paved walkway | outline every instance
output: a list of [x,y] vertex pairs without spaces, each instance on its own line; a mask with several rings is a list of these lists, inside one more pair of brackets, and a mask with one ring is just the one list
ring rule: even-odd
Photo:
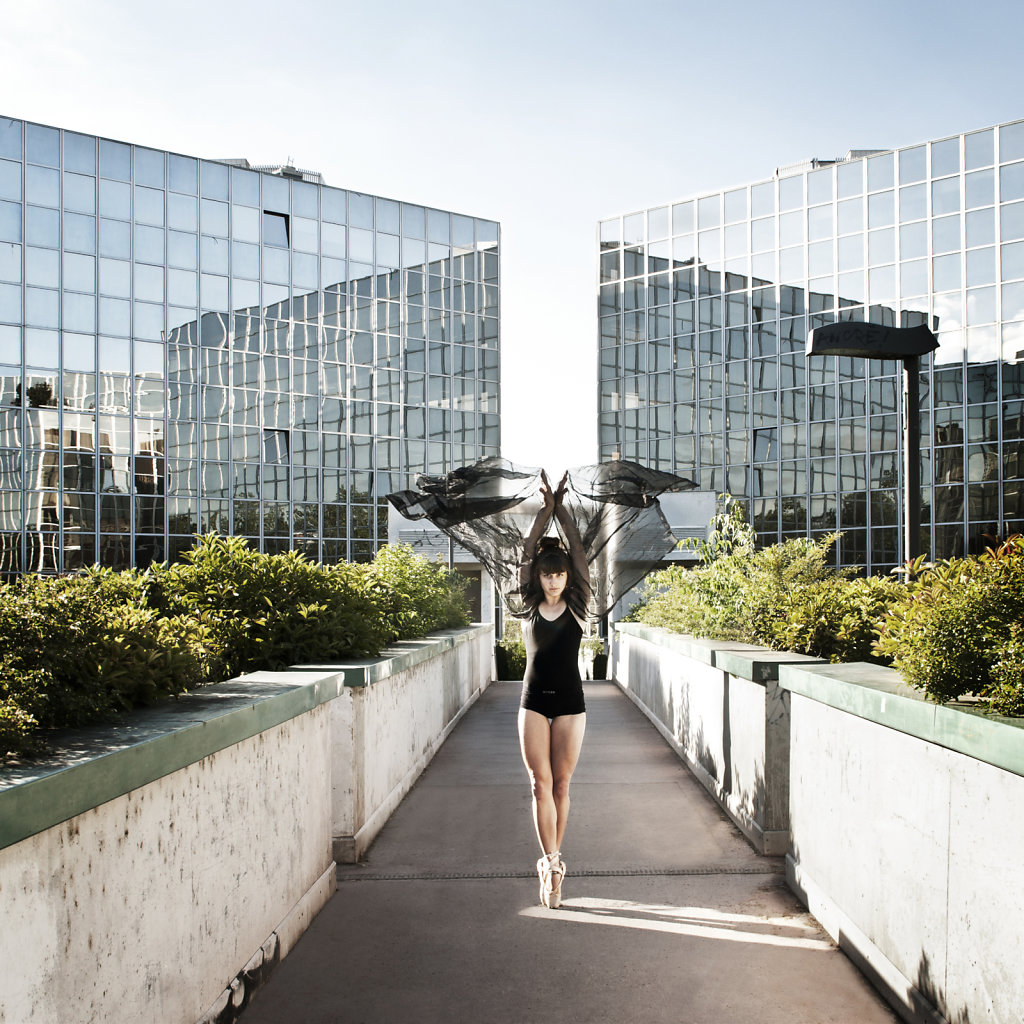
[[785,888],[782,860],[757,856],[653,728],[611,683],[587,684],[588,732],[572,791],[573,807],[563,854],[568,866],[562,910],[539,906],[529,794],[515,736],[519,683],[493,685],[461,722],[379,836],[362,865],[340,867],[338,891],[243,1015],[243,1024],[464,1024],[632,1024],[824,1024],[892,1024],[896,1018]]

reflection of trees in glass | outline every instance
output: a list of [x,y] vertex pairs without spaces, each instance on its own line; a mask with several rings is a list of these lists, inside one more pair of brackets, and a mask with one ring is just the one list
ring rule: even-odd
[[234,501],[234,510],[233,529],[231,529],[226,511],[217,513],[211,518],[208,513],[208,521],[205,528],[224,533],[233,533],[239,535],[256,536],[259,532],[259,503],[252,501]]
[[781,526],[783,530],[792,529],[806,529],[806,499],[801,496],[787,496],[780,499]]
[[196,517],[190,512],[173,513],[168,516],[168,529],[170,534],[193,534],[197,532],[197,526]]
[[[37,408],[51,407],[56,405],[53,388],[49,381],[43,380],[30,385],[25,391],[30,407]],[[12,404],[16,406],[22,406],[22,386],[20,382],[16,387]]]
[[317,536],[319,529],[319,506],[304,504],[294,506],[293,520],[295,537],[304,535]]
[[871,509],[872,527],[877,528],[881,526],[896,526],[900,519],[900,507],[896,490],[882,490],[874,489],[871,493]]
[[287,537],[289,533],[288,505],[284,504],[268,504],[264,506],[263,524],[265,537]]
[[865,491],[842,494],[840,505],[840,528],[853,527],[867,527],[867,504]]
[[335,504],[325,504],[323,508],[323,538],[342,538],[347,535],[346,506]]
[[[935,488],[935,522],[960,522],[963,518],[963,488],[961,484],[956,486],[940,487]],[[937,557],[948,557],[943,554]]]

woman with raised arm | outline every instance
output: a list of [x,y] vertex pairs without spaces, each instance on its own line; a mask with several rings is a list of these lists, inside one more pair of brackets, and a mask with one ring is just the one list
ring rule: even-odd
[[[561,888],[566,869],[560,853],[570,805],[569,785],[580,754],[586,723],[584,696],[578,661],[591,589],[587,557],[575,523],[562,506],[567,476],[563,477],[554,493],[542,472],[541,494],[543,505],[526,540],[520,571],[520,587],[526,613],[522,628],[527,658],[518,722],[521,750],[532,788],[534,822],[542,854],[538,862],[541,903],[554,909],[561,905]],[[544,536],[553,517],[557,520],[569,545],[568,553],[557,538]]]
[[[569,785],[579,757],[586,721],[583,689],[578,666],[579,649],[586,621],[596,621],[667,555],[677,543],[656,499],[666,491],[693,488],[692,481],[624,460],[579,468],[565,475],[553,491],[544,472],[522,467],[494,456],[439,476],[418,475],[415,489],[388,495],[393,505],[409,520],[428,519],[483,563],[511,614],[522,620],[527,659],[518,723],[522,754],[532,786],[534,823],[542,854],[538,864],[542,904],[560,907],[565,866],[560,853],[569,810]],[[554,519],[568,547],[547,533]],[[543,504],[536,517],[530,512],[539,489]]]

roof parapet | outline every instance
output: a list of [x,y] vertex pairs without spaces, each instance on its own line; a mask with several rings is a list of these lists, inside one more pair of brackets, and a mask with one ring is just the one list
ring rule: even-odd
[[776,178],[804,171],[810,171],[840,163],[846,163],[889,151],[882,149],[861,149],[857,150],[851,149],[842,157],[830,158],[811,158],[778,167],[775,171]]

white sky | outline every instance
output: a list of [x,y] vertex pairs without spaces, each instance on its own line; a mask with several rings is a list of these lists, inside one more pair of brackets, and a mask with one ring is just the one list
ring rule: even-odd
[[785,0],[775,3],[674,0],[515,0],[330,0],[182,0],[169,4],[89,0],[0,0],[0,114],[207,157],[245,156],[255,163],[284,162],[321,172],[329,184],[498,220],[502,226],[502,371],[503,455],[553,471],[596,459],[596,225],[599,218],[770,176],[777,166],[858,149],[895,147],[1024,116],[1020,67],[1024,4],[1007,0],[860,0]]

